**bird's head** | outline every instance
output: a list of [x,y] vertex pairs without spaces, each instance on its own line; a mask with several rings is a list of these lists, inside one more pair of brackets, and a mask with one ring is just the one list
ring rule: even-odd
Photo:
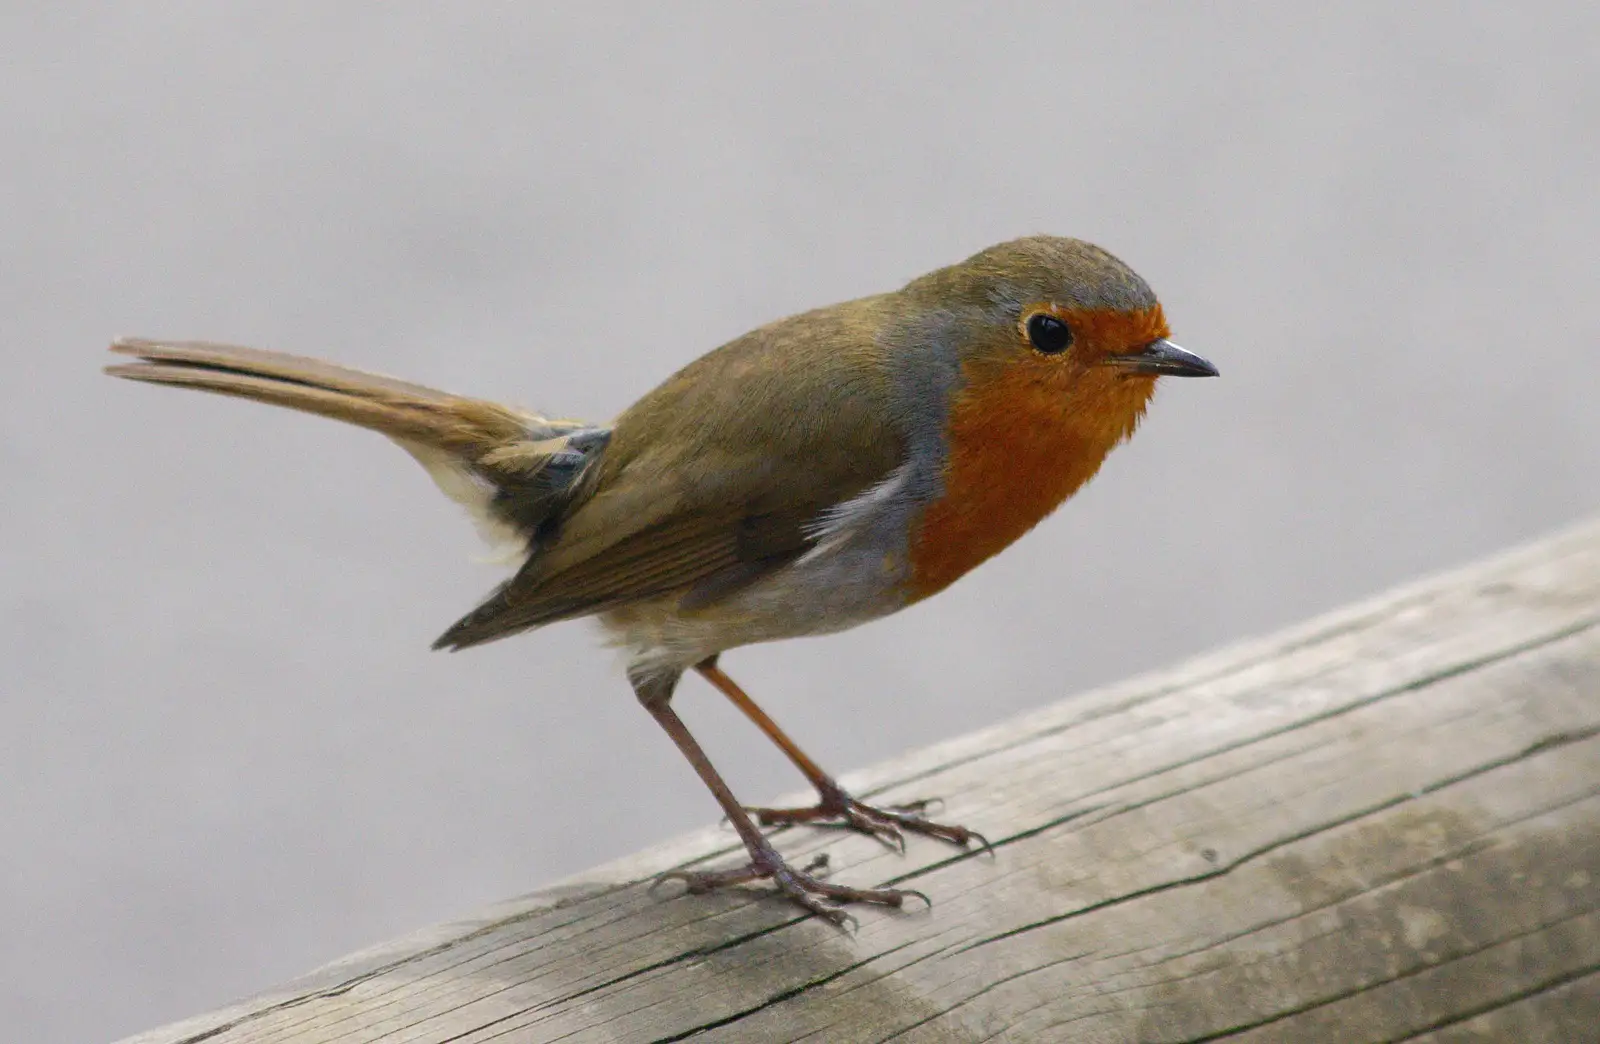
[[1157,377],[1218,375],[1211,362],[1172,343],[1163,310],[1149,285],[1122,261],[1095,245],[1069,237],[1033,236],[1005,242],[912,281],[899,293],[907,311],[960,370],[956,406],[976,423],[1037,430],[1033,437],[1053,441],[1069,435],[1098,457],[1132,433],[1150,400]]
[[1041,377],[1066,383],[1096,372],[1108,379],[1216,376],[1213,364],[1171,342],[1162,308],[1148,284],[1123,262],[1101,248],[1080,240],[1050,236],[1032,236],[997,244],[957,264],[933,272],[910,283],[902,293],[922,307],[946,312],[959,325],[962,364],[980,369],[1021,367]]

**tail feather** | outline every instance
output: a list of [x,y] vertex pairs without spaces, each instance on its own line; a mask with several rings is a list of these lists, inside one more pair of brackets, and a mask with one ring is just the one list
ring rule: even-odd
[[144,382],[191,388],[278,405],[339,420],[382,433],[415,456],[446,494],[468,508],[490,540],[528,545],[580,488],[583,474],[603,450],[610,431],[576,421],[551,419],[483,400],[452,395],[431,388],[293,355],[203,342],[165,342],[126,338],[113,342],[111,351],[136,357],[139,361],[105,368],[111,375]]

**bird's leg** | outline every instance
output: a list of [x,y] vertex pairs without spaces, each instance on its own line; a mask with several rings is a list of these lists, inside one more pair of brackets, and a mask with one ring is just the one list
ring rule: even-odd
[[720,691],[772,741],[776,744],[815,788],[819,796],[818,805],[800,808],[748,808],[763,826],[809,822],[834,823],[872,836],[893,847],[904,849],[903,831],[929,835],[964,847],[975,840],[987,849],[988,843],[981,835],[964,827],[933,822],[923,814],[930,803],[925,800],[881,808],[868,805],[853,797],[796,745],[777,725],[717,664],[717,657],[712,656],[696,665],[695,670]]
[[804,909],[841,926],[851,919],[844,911],[829,903],[867,902],[899,908],[909,896],[930,903],[925,894],[909,889],[866,889],[834,884],[819,879],[814,872],[827,864],[821,857],[800,871],[788,865],[754,823],[669,703],[679,674],[659,673],[630,677],[640,701],[672,739],[713,794],[746,847],[751,861],[744,868],[721,871],[671,871],[660,878],[682,880],[690,893],[703,893],[719,887],[765,879],[771,880],[779,892]]

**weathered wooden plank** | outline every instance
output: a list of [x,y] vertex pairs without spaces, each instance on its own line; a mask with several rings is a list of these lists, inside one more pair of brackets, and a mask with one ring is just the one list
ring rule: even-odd
[[891,799],[943,794],[949,818],[984,829],[996,842],[992,858],[914,840],[904,857],[863,838],[813,830],[783,831],[780,848],[801,858],[826,849],[844,880],[867,883],[912,882],[935,897],[933,912],[860,911],[860,929],[848,935],[749,894],[661,899],[642,883],[662,870],[734,854],[731,836],[711,829],[497,908],[472,921],[440,928],[355,956],[253,1001],[132,1039],[140,1044],[203,1040],[223,1042],[735,1041],[1224,1040],[1457,1040],[1514,1030],[1518,1040],[1599,1038],[1539,1035],[1564,1025],[1600,1026],[1600,557],[1600,521],[1542,543],[1161,674],[1089,694],[856,775],[850,782]]

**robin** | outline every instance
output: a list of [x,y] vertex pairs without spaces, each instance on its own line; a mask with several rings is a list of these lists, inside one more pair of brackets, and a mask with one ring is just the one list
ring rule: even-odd
[[[937,593],[1028,531],[1091,478],[1112,448],[1133,434],[1161,376],[1216,376],[1213,364],[1171,342],[1161,307],[1147,283],[1113,255],[1082,240],[1037,235],[1003,243],[888,292],[807,312],[758,328],[687,365],[606,426],[558,419],[291,355],[206,343],[118,339],[111,349],[140,361],[107,368],[115,376],[236,396],[327,416],[381,432],[414,455],[446,494],[466,506],[490,537],[510,545],[522,559],[513,576],[442,634],[433,647],[456,651],[576,617],[594,616],[628,656],[627,676],[637,697],[693,766],[748,849],[747,866],[676,874],[691,892],[764,879],[803,909],[842,924],[846,902],[901,906],[912,890],[846,886],[784,861],[756,825],[818,823],[845,826],[901,847],[906,831],[964,846],[983,840],[972,830],[931,820],[925,803],[877,808],[856,799],[800,749],[720,667],[720,654],[747,644],[839,631],[889,614]],[[679,679],[691,669],[713,684],[778,746],[818,792],[813,807],[745,809],[670,704]]]

